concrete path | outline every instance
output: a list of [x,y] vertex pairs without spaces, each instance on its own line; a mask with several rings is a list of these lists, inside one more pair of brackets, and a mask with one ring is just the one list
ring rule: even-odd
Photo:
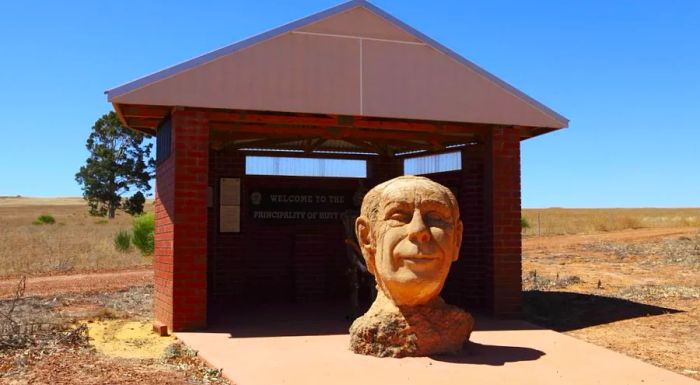
[[200,356],[215,368],[222,368],[225,376],[238,385],[324,384],[347,385],[428,384],[565,384],[569,385],[586,384],[700,384],[694,380],[617,353],[550,330],[538,329],[528,323],[476,319],[481,328],[472,334],[472,343],[460,355],[426,358],[382,359],[354,354],[348,350],[349,335],[341,333],[348,323],[335,321],[324,311],[303,310],[294,316],[284,310],[275,312],[268,309],[255,315],[221,320],[208,332],[175,334],[187,345],[198,351]]

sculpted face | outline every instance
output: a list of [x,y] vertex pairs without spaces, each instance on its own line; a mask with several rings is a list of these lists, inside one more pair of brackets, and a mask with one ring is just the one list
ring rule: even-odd
[[369,269],[375,277],[379,287],[385,295],[398,305],[415,305],[427,303],[438,296],[445,282],[451,263],[457,259],[462,233],[462,224],[459,218],[459,211],[452,193],[445,187],[422,177],[400,177],[379,185],[365,197],[362,208],[362,216],[356,221],[356,231]]

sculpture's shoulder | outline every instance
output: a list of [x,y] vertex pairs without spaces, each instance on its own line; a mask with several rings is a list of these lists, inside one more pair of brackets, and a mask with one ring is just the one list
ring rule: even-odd
[[460,330],[468,329],[470,332],[474,323],[473,317],[467,312],[456,306],[445,303],[442,299],[438,298],[438,300],[431,305],[419,306],[403,310],[402,312],[410,324],[416,328],[433,330],[438,333],[443,332],[449,332],[453,330]]
[[416,335],[412,332],[406,319],[399,311],[372,311],[371,308],[368,312],[354,321],[350,328],[351,341],[350,345],[351,349],[356,353],[382,357],[401,357],[414,355],[417,350]]
[[459,308],[445,303],[440,299],[432,304],[406,308],[385,309],[373,307],[363,316],[355,320],[350,329],[351,341],[351,348],[354,352],[382,357],[424,356],[439,353],[453,352],[461,349],[463,344],[469,339],[474,323],[473,319],[470,314]]

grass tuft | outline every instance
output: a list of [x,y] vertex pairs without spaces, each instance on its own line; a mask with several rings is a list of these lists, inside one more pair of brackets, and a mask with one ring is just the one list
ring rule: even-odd
[[55,219],[52,215],[46,214],[41,214],[35,221],[31,222],[36,225],[53,224],[55,224]]
[[136,248],[140,250],[143,255],[151,255],[154,251],[154,239],[155,221],[153,213],[149,213],[136,217],[133,222],[133,243]]
[[114,245],[116,250],[122,252],[128,252],[130,248],[131,244],[131,236],[128,231],[122,230],[115,235],[114,241]]

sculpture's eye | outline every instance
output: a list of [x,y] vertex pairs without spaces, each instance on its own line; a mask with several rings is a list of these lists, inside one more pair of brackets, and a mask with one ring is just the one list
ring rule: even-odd
[[443,228],[449,226],[449,220],[442,214],[436,211],[431,211],[424,216],[426,225],[430,227],[439,227]]
[[411,220],[411,214],[403,211],[394,211],[389,214],[388,219],[395,222],[402,223],[409,223]]

